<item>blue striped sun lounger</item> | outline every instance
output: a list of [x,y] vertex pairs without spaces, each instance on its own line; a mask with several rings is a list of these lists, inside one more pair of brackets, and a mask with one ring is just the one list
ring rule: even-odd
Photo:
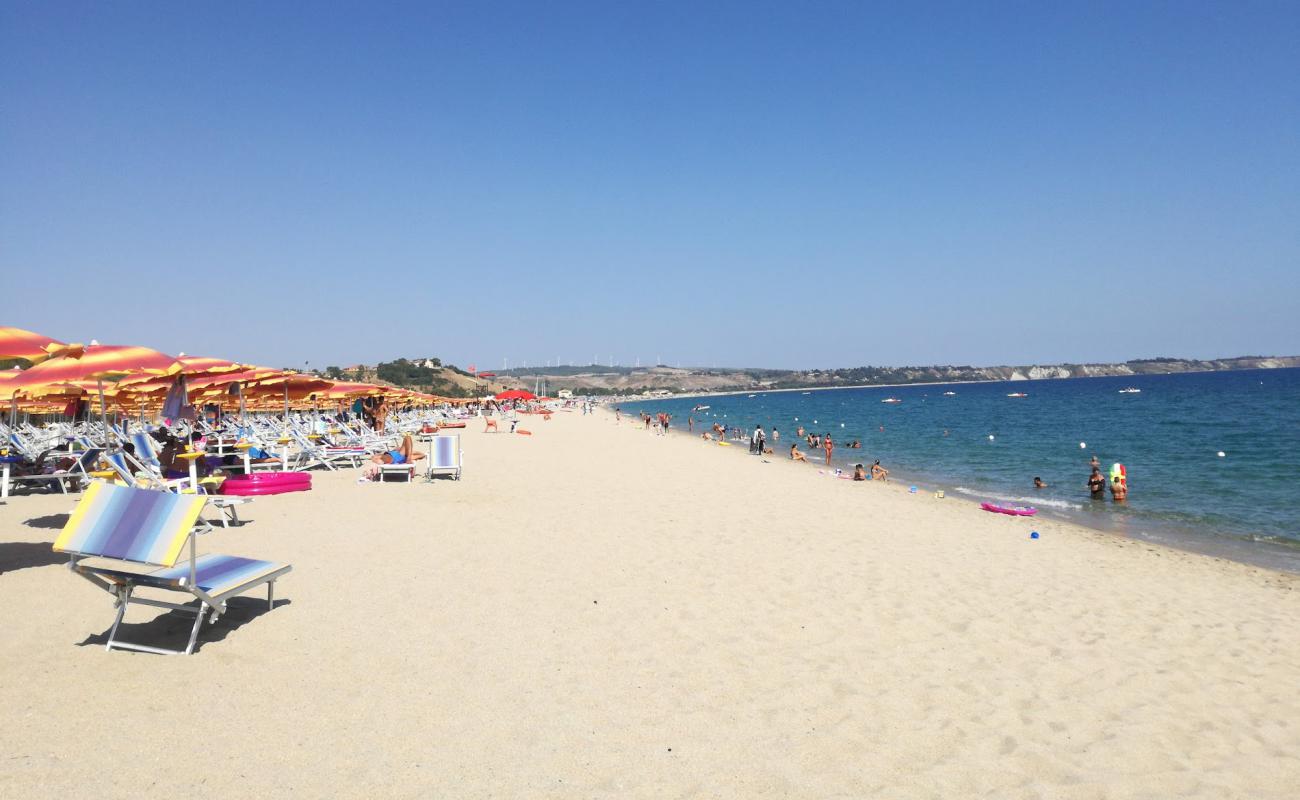
[[[268,607],[274,606],[274,581],[292,569],[288,564],[215,554],[196,555],[196,535],[211,528],[199,516],[208,498],[201,495],[183,495],[94,481],[84,495],[52,548],[71,557],[70,567],[81,576],[114,595],[117,614],[107,640],[106,649],[121,648],[161,654],[192,654],[201,625],[208,613],[213,623],[225,612],[227,599],[266,583]],[[186,649],[179,652],[115,639],[127,607],[131,603],[169,609],[197,616]],[[186,593],[199,600],[197,607],[132,596],[139,586]]]
[[428,473],[431,477],[436,474],[450,474],[455,480],[460,478],[462,467],[462,454],[459,435],[440,435],[433,438],[432,443],[432,456],[428,469]]

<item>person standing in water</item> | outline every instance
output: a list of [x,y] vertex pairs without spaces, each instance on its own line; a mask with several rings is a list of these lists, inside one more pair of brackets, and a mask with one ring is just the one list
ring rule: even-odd
[[1126,502],[1127,492],[1127,487],[1125,482],[1120,476],[1115,476],[1112,480],[1110,486],[1110,490],[1112,497],[1114,503],[1122,503]]
[[1098,466],[1093,466],[1091,473],[1088,479],[1087,486],[1090,492],[1091,499],[1096,500],[1104,499],[1106,487],[1106,480],[1102,475]]

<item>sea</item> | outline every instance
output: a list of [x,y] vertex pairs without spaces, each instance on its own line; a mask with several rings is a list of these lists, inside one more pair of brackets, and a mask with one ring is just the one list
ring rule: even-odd
[[[696,418],[695,435],[717,423],[751,430],[757,424],[780,433],[777,457],[785,458],[798,428],[831,436],[836,443],[833,466],[842,469],[879,459],[893,480],[915,485],[919,492],[1038,508],[1038,513],[1122,535],[1284,571],[1300,573],[1300,368],[1159,375],[780,391],[638,400],[619,404],[624,412],[671,413],[674,431],[685,433],[689,416]],[[1130,493],[1125,504],[1090,499],[1086,483],[1094,455],[1106,474],[1115,462],[1125,465]],[[1035,490],[1033,478],[1040,477],[1048,487]],[[857,439],[862,449],[844,447]]]

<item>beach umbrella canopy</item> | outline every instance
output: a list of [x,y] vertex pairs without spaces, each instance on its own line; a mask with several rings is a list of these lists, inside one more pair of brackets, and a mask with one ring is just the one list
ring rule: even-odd
[[135,374],[167,375],[177,359],[173,357],[149,348],[134,346],[92,345],[85,348],[84,352],[79,358],[70,354],[46,360],[26,370],[10,384],[10,390],[27,391],[41,386],[78,381],[112,379]]
[[349,382],[335,382],[327,391],[327,396],[336,399],[351,396],[375,395],[383,393],[384,388],[373,384]]
[[35,364],[57,355],[77,352],[81,349],[81,345],[69,345],[49,337],[19,328],[0,326],[0,360],[19,359]]
[[234,371],[205,375],[187,380],[190,390],[224,388],[236,383],[248,383],[258,380],[271,377],[292,374],[281,370],[265,367],[245,367],[239,371]]
[[536,396],[532,393],[525,390],[506,390],[495,395],[495,399],[500,400],[535,400]]
[[191,379],[189,383],[192,387],[197,376],[211,376],[229,374],[249,370],[250,366],[223,359],[191,356],[179,356],[162,377],[150,374],[131,375],[123,378],[119,383],[124,387],[139,384],[151,384],[155,386],[177,375],[184,375]]

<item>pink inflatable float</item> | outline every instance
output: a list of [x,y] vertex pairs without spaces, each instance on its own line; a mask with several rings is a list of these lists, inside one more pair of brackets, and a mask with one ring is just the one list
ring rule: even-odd
[[311,474],[303,472],[263,472],[229,477],[222,484],[218,492],[223,495],[248,496],[270,495],[300,491],[307,491],[311,489]]
[[988,502],[981,503],[981,508],[986,511],[1016,516],[1032,516],[1037,513],[1037,509],[1030,507],[1009,507],[996,505]]

